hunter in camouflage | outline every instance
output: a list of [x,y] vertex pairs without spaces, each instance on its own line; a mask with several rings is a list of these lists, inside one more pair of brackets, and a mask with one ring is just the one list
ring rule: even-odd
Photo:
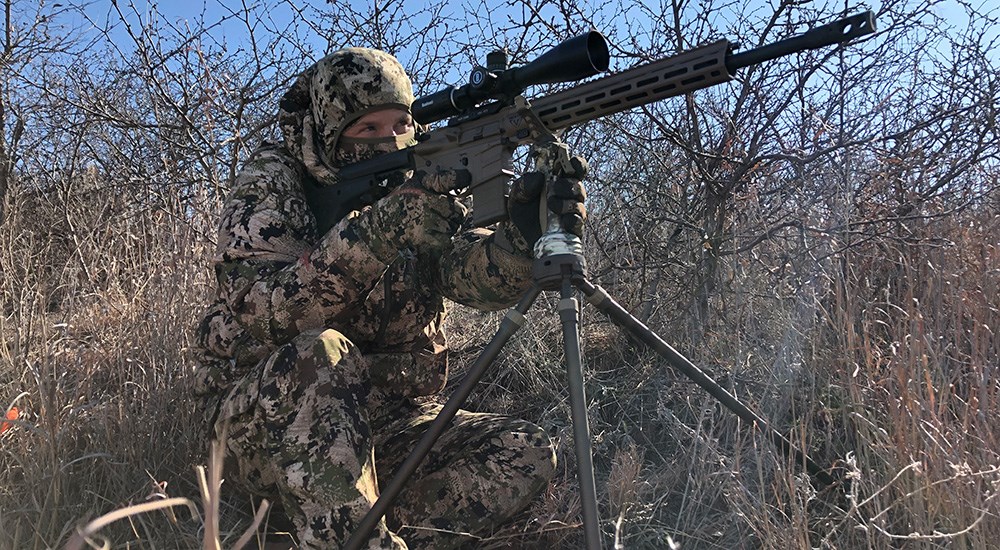
[[[219,298],[202,321],[199,336],[206,355],[197,377],[199,390],[213,405],[215,435],[227,440],[227,478],[280,504],[295,526],[301,548],[334,548],[344,542],[377,497],[379,480],[385,482],[419,438],[440,407],[430,398],[446,385],[448,348],[442,328],[445,298],[480,309],[499,309],[513,304],[530,285],[531,248],[539,221],[501,222],[494,230],[462,228],[466,210],[456,198],[427,190],[448,188],[457,174],[400,174],[401,187],[389,195],[343,217],[322,235],[304,195],[303,184],[336,185],[338,167],[413,144],[414,127],[408,111],[413,98],[410,80],[396,58],[375,50],[352,48],[332,53],[301,74],[280,102],[279,121],[284,141],[257,149],[235,180],[220,224],[215,262]],[[485,535],[531,502],[547,484],[555,469],[554,446],[541,427],[497,414],[461,412],[370,539],[370,548],[452,548],[476,535]],[[538,185],[515,184],[514,198],[528,203],[542,192]],[[582,186],[568,201],[583,216]],[[377,124],[387,113],[394,118],[385,132]]]

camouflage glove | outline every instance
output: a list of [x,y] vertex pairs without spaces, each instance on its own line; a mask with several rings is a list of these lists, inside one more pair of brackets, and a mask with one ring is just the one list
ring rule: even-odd
[[409,249],[419,252],[440,252],[450,247],[452,238],[460,227],[466,215],[466,209],[455,197],[429,191],[419,186],[422,176],[415,176],[412,180],[378,201],[358,215],[353,222],[360,239],[364,241],[378,259],[388,264],[396,258],[400,250]]
[[582,239],[587,214],[585,205],[586,193],[582,180],[586,178],[589,168],[588,162],[583,157],[574,156],[570,158],[571,170],[559,176],[549,188],[547,199],[548,210],[559,217],[560,225],[564,231],[573,234]]
[[[498,243],[508,251],[530,255],[534,244],[542,235],[544,221],[540,212],[541,194],[545,188],[546,178],[544,173],[535,171],[524,174],[513,182],[507,205],[509,219],[498,228]],[[587,160],[575,155],[571,160],[573,171],[555,179],[549,187],[546,202],[548,211],[558,214],[561,228],[565,231],[582,238],[584,222],[586,218],[586,208],[584,202],[587,195],[582,181],[587,175],[588,167]]]

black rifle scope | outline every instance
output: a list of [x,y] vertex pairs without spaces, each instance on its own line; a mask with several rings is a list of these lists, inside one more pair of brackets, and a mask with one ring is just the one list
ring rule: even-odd
[[516,68],[508,68],[507,53],[502,50],[494,51],[487,55],[487,65],[474,67],[469,83],[459,87],[451,86],[439,91],[416,99],[411,107],[413,117],[418,123],[427,124],[460,114],[484,101],[491,99],[510,101],[531,85],[573,81],[595,75],[608,69],[610,56],[606,38],[598,30],[589,32],[566,40],[527,64]]

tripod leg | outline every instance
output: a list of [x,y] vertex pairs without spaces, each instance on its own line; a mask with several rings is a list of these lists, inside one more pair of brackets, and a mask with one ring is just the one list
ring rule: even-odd
[[560,300],[558,308],[563,330],[564,349],[566,357],[577,465],[585,532],[586,549],[591,550],[600,550],[601,541],[595,479],[581,355],[579,332],[579,304],[571,281],[568,277],[563,280]]
[[574,282],[583,292],[591,303],[615,322],[662,356],[672,366],[685,374],[743,420],[763,431],[782,452],[785,456],[794,458],[799,464],[804,464],[809,473],[816,477],[824,485],[829,486],[835,484],[833,477],[792,445],[788,439],[774,429],[762,418],[731,394],[622,307],[601,288],[584,279],[579,279]]
[[357,550],[363,542],[367,540],[382,517],[387,513],[407,482],[447,428],[482,377],[488,367],[492,365],[506,343],[524,324],[524,316],[541,292],[540,288],[534,286],[504,318],[495,335],[474,363],[463,381],[444,405],[438,415],[406,459],[399,467],[388,484],[380,491],[380,496],[342,547],[346,550]]

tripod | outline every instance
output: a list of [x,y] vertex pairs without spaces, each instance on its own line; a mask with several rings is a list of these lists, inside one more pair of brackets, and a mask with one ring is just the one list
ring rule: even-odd
[[437,417],[382,491],[380,496],[345,545],[345,549],[355,550],[368,538],[380,519],[386,514],[406,483],[443,433],[477,384],[509,340],[525,323],[525,315],[542,291],[560,291],[558,310],[562,326],[571,408],[586,544],[588,550],[601,549],[601,539],[595,480],[580,347],[579,328],[580,305],[575,293],[582,292],[591,304],[640,341],[652,348],[672,366],[682,372],[742,419],[762,430],[783,453],[802,465],[824,485],[833,485],[833,478],[805,455],[793,447],[788,439],[768,425],[766,421],[742,403],[623,308],[604,290],[587,280],[581,246],[573,235],[549,232],[536,244],[536,259],[533,266],[534,285],[504,317],[495,335],[473,364],[465,378],[445,404]]

